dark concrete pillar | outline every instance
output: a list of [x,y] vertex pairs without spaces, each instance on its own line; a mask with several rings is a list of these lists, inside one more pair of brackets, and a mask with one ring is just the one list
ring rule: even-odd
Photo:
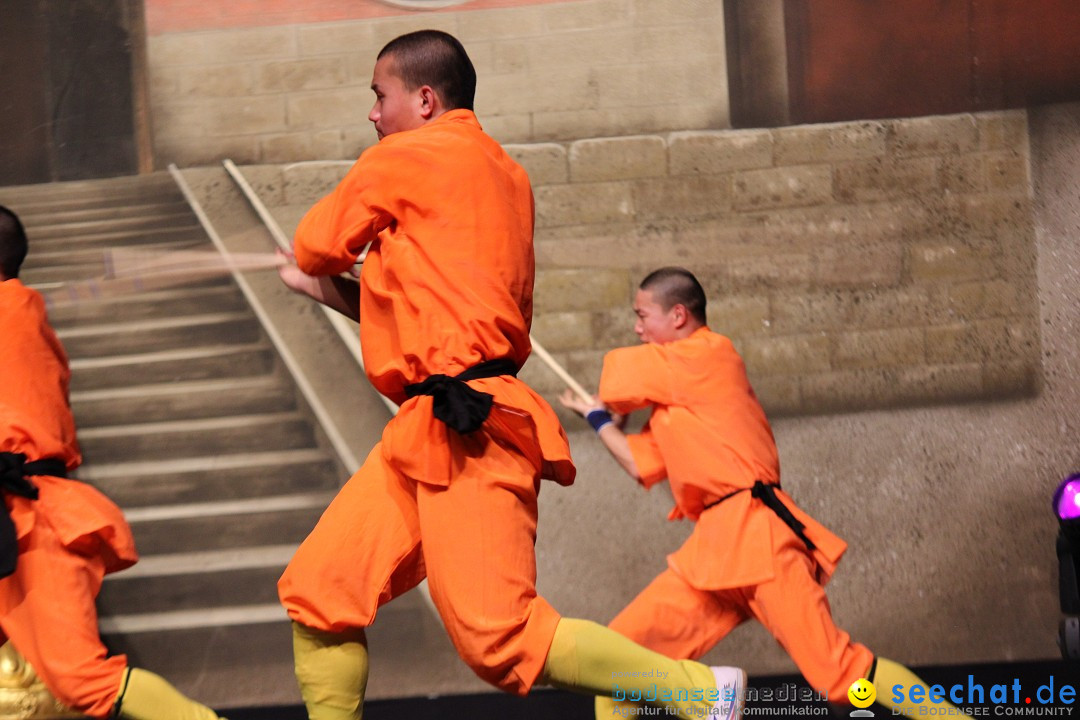
[[788,88],[788,69],[785,28],[785,0],[724,0],[724,15],[731,118],[732,126],[737,128],[782,126],[790,123]]
[[0,184],[19,184],[134,174],[149,164],[149,134],[145,95],[145,38],[141,0],[28,0],[2,3],[0,23]]

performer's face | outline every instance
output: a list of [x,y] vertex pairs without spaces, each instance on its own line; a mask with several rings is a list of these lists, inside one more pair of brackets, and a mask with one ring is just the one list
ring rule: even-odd
[[420,89],[410,91],[396,72],[395,62],[392,54],[387,54],[378,60],[374,69],[371,87],[377,97],[368,118],[374,124],[379,139],[394,133],[417,128],[424,124],[423,105],[424,99]]
[[678,339],[677,329],[684,323],[680,323],[680,318],[686,313],[682,305],[675,305],[666,311],[661,304],[654,299],[652,291],[639,289],[636,294],[633,306],[637,319],[634,329],[640,340],[644,343],[655,343],[664,344]]

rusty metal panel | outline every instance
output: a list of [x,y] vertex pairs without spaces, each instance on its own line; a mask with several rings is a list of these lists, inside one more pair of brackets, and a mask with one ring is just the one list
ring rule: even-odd
[[1074,41],[1080,31],[1080,4],[1072,0],[1030,0],[1021,4],[1010,0],[905,0],[899,3],[885,0],[788,0],[785,7],[791,115],[794,122],[819,122],[871,118],[915,116],[1007,108],[1080,99],[1080,45]]

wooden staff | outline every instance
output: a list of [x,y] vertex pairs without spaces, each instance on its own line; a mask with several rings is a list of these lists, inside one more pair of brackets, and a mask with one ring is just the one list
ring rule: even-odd
[[533,350],[569,388],[579,396],[585,402],[592,404],[595,400],[550,354],[531,334],[530,336]]
[[[43,293],[48,307],[53,308],[82,303],[99,301],[118,296],[166,288],[194,281],[232,273],[276,268],[290,263],[287,257],[274,253],[233,253],[223,254],[217,251],[201,251],[193,250],[165,251],[141,248],[110,248],[103,251],[104,275],[98,278],[67,283],[57,288]],[[553,357],[534,336],[530,335],[533,351],[566,385],[584,401],[592,404],[593,398]]]
[[68,305],[98,301],[129,294],[161,289],[221,275],[228,275],[235,271],[250,271],[276,268],[288,263],[288,259],[275,254],[259,253],[222,254],[216,251],[165,251],[145,249],[111,248],[103,251],[104,274],[98,278],[66,283],[42,293],[48,307],[53,308]]

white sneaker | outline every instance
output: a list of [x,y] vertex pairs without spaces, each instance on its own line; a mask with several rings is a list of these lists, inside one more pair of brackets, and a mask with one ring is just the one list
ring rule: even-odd
[[719,695],[709,717],[719,720],[734,720],[742,715],[744,704],[747,681],[747,676],[744,670],[737,667],[715,666],[710,668],[714,676]]

